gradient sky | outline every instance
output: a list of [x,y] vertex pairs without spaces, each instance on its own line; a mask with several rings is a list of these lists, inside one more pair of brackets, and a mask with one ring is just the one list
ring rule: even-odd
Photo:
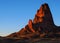
[[35,15],[37,10],[40,8],[41,4],[46,3],[48,3],[49,6],[52,13],[52,14],[54,21],[55,25],[60,26],[60,0],[0,0],[0,36],[5,36],[11,33],[16,32],[20,30],[22,28],[28,23],[29,19],[33,19]]

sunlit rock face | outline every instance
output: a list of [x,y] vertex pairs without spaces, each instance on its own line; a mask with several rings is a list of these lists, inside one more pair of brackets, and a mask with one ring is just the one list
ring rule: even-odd
[[58,27],[54,24],[51,12],[50,13],[50,9],[48,5],[49,4],[44,3],[46,4],[42,4],[40,8],[41,9],[38,9],[36,14],[33,20],[30,19],[28,22],[28,24],[23,28],[19,31],[15,33],[9,35],[6,37],[13,37],[18,38],[16,37],[21,38],[30,38],[37,37],[41,38],[48,37],[58,37],[59,36],[60,38],[60,27]]
[[43,23],[50,22],[50,24],[54,24],[53,21],[52,16],[50,11],[50,7],[49,9],[48,4],[44,3],[46,4],[43,4],[37,12],[33,21],[33,23],[40,23],[38,22]]
[[50,9],[48,5],[49,4],[44,3],[46,4],[43,4],[37,12],[33,21],[33,28],[38,31],[40,30],[42,32],[49,32],[53,31],[53,30],[55,27],[52,17],[52,15],[50,11]]
[[44,12],[43,11],[43,7],[41,6],[42,7],[38,10],[36,15],[35,16],[33,23],[43,22]]

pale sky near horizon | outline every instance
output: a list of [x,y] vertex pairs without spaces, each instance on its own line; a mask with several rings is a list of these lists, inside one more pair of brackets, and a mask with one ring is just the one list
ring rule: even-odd
[[35,15],[37,10],[40,8],[41,4],[48,3],[49,6],[52,14],[55,25],[60,26],[60,0],[0,0],[0,36],[5,36],[11,33],[17,32],[18,31],[22,28],[28,23],[29,19],[33,19]]

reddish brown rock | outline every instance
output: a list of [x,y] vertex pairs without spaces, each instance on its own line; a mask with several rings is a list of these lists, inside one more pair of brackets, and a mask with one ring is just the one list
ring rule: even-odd
[[60,38],[60,34],[56,34],[56,33],[60,33],[60,27],[58,27],[54,24],[51,12],[50,13],[50,9],[48,5],[48,4],[44,3],[46,4],[43,4],[37,12],[33,20],[29,20],[28,24],[23,28],[19,31],[8,36],[6,37],[17,37],[15,38],[20,37],[20,38],[23,37],[28,38],[26,37],[31,38],[37,36],[41,38],[42,36],[42,38],[45,37],[58,37],[59,36]]
[[32,26],[32,20],[29,20],[28,25],[29,28],[32,32],[36,32],[35,31]]

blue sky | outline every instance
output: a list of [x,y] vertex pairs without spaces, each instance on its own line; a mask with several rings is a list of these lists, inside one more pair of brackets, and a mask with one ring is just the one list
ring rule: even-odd
[[46,3],[48,3],[49,6],[52,13],[52,14],[54,21],[55,25],[60,26],[60,18],[59,20],[60,16],[60,0],[0,0],[0,36],[5,36],[11,33],[16,32],[18,31],[22,28],[28,23],[29,19],[33,19],[35,15],[37,10],[40,8],[41,4]]

